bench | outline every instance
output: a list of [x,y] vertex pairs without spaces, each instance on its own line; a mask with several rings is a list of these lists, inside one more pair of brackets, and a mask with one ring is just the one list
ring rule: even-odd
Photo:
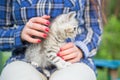
[[110,60],[98,59],[94,59],[95,64],[97,68],[107,68],[108,70],[108,80],[116,80],[120,80],[120,79],[118,79],[118,69],[120,66],[120,60]]

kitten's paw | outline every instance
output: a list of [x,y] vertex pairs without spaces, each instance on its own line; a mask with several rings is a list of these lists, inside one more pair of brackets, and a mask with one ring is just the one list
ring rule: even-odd
[[68,62],[60,62],[56,64],[56,66],[58,69],[62,69],[70,66],[72,64]]
[[34,62],[31,62],[31,65],[35,67],[39,67],[38,63]]
[[48,77],[50,77],[50,72],[48,70],[44,69],[43,70],[44,74]]
[[69,62],[65,62],[65,63],[63,67],[65,68],[70,66],[72,64]]
[[66,68],[67,67],[71,65],[73,63],[67,62],[65,64]]

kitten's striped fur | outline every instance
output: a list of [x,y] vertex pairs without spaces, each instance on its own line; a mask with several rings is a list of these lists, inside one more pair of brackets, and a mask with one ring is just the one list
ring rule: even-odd
[[41,67],[43,70],[46,66],[47,67],[51,65],[55,65],[58,69],[64,68],[70,65],[71,63],[66,62],[61,58],[57,56],[58,51],[59,53],[60,48],[64,43],[65,45],[65,40],[68,38],[72,38],[73,40],[76,35],[77,33],[78,22],[75,18],[76,14],[75,12],[69,12],[71,13],[63,14],[59,16],[54,20],[53,21],[51,25],[51,29],[49,33],[47,38],[40,43],[38,44],[32,44],[28,47],[26,51],[25,56],[28,62],[29,62],[33,65],[37,67]]

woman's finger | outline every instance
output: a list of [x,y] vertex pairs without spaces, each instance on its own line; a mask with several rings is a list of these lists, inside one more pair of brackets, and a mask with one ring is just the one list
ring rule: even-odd
[[65,49],[59,52],[57,55],[63,57],[61,56],[65,56],[68,55],[77,51],[77,50],[74,45],[73,47],[71,47],[67,49]]
[[74,45],[71,41],[70,43],[68,43],[64,45],[60,48],[61,51],[66,50],[75,46]]
[[41,41],[42,40],[35,38],[30,37],[32,36],[27,35],[23,36],[25,37],[24,41],[25,40],[31,43],[40,43]]
[[73,59],[77,57],[79,55],[77,54],[79,53],[76,52],[72,53],[68,55],[62,56],[62,59],[66,60],[65,61]]
[[33,23],[30,21],[25,25],[32,29],[39,31],[49,32],[50,29],[46,26],[36,23]]
[[33,23],[37,23],[49,26],[50,25],[50,21],[46,19],[39,17],[35,17],[33,18],[32,18],[28,21],[31,21]]
[[71,59],[67,60],[67,62],[75,63],[76,62],[80,61],[80,60],[83,56],[83,54],[81,50],[79,48],[78,51],[76,53],[77,56]]
[[42,18],[47,19],[49,20],[50,18],[51,17],[47,15],[43,15]]
[[29,36],[40,37],[38,38],[42,37],[40,38],[46,38],[47,36],[47,34],[42,32],[31,29],[28,29],[27,32],[27,34],[31,35]]
[[66,62],[75,63],[81,60],[77,57],[72,59],[71,59]]

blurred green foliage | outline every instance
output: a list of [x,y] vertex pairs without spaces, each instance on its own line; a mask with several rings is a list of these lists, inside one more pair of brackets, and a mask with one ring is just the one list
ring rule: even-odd
[[0,73],[2,68],[1,65],[2,67],[2,55],[0,51]]
[[110,17],[108,22],[106,26],[104,28],[103,36],[102,37],[102,41],[100,47],[96,56],[96,58],[108,59],[112,60],[115,59],[120,59],[120,20],[117,20],[119,19],[115,17],[117,16],[114,16]]
[[96,54],[95,58],[104,59],[115,60],[113,59],[120,60],[120,9],[119,4],[120,6],[120,0],[105,0],[105,13],[107,17],[108,22],[107,23],[104,27],[103,35],[102,37],[102,41],[99,48],[97,55]]
[[111,17],[109,16],[113,15],[120,19],[120,5],[119,7],[120,3],[120,0],[105,0],[105,15],[106,13],[107,17]]
[[11,52],[0,52],[0,74],[1,72],[1,71],[7,59],[11,56]]

